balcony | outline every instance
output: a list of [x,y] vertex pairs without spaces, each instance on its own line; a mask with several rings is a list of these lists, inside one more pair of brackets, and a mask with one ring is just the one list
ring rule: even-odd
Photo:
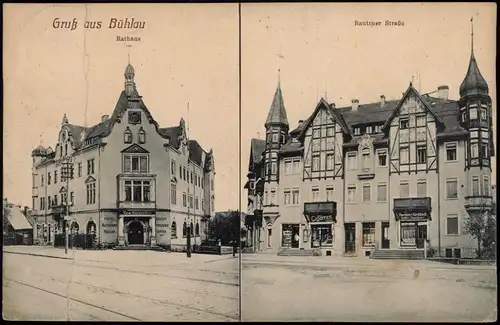
[[65,215],[67,211],[66,210],[66,205],[62,204],[55,206],[51,206],[49,214],[56,215]]
[[483,213],[491,211],[493,204],[492,196],[477,195],[475,196],[469,196],[465,197],[465,201],[464,205],[467,212],[483,212]]
[[361,180],[366,180],[373,179],[375,176],[375,174],[372,168],[362,168],[358,173],[358,179]]
[[337,203],[332,201],[326,202],[308,202],[304,203],[304,215],[308,222],[336,222],[337,208]]
[[394,198],[393,210],[395,214],[396,220],[403,219],[407,221],[411,221],[426,220],[431,218],[432,202],[430,197],[416,197],[412,198]]

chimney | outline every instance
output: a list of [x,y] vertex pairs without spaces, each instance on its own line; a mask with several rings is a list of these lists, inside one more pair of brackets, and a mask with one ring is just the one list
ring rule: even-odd
[[336,104],[334,103],[330,103],[331,108],[334,109],[336,108]]
[[437,90],[436,96],[441,99],[446,100],[448,100],[449,88],[447,85],[442,85],[438,87]]
[[380,104],[382,108],[385,104],[386,102],[386,100],[385,95],[381,95],[380,98]]
[[101,122],[104,122],[109,119],[109,115],[102,115]]
[[357,99],[352,99],[352,111],[357,111],[358,109],[359,104],[359,100]]
[[299,120],[298,122],[298,126],[299,126],[305,121],[303,120]]

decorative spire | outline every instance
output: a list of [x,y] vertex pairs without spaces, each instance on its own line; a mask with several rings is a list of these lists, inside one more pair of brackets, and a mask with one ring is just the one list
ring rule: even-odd
[[[135,95],[139,95],[137,93],[135,82],[134,80],[135,74],[135,70],[131,64],[130,61],[130,53],[128,53],[128,65],[127,65],[124,73],[125,81],[125,92],[127,96],[127,97],[131,97]],[[131,45],[127,45],[128,48]]]
[[69,122],[67,117],[65,113],[64,114],[62,122],[62,125],[68,124]]
[[461,99],[462,98],[469,95],[488,95],[489,91],[489,88],[484,78],[480,72],[474,53],[473,34],[473,19],[471,16],[471,54],[468,69],[465,77],[461,85],[459,91]]
[[288,127],[288,123],[286,111],[284,104],[282,93],[280,85],[280,75],[278,72],[278,83],[273,99],[268,115],[265,125],[266,128],[272,125],[284,126]]
[[473,42],[474,38],[473,23],[473,18],[472,16],[470,20],[471,24],[471,52],[473,53],[474,48],[474,44]]

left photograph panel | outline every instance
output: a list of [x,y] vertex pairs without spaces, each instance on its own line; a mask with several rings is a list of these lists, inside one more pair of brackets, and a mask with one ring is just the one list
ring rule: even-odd
[[3,318],[7,320],[56,321],[239,321],[239,234],[240,230],[239,193],[239,45],[237,4],[83,4],[65,5],[9,4],[3,6],[3,108],[4,127],[3,147]]

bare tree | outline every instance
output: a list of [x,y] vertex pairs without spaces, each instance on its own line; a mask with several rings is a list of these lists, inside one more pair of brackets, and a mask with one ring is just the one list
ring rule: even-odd
[[491,199],[486,197],[481,197],[477,209],[469,213],[469,217],[466,219],[465,226],[465,231],[475,239],[477,243],[477,258],[483,258],[483,251],[491,251],[491,245],[496,243],[494,237],[492,243],[492,231],[494,236],[496,236],[496,218],[492,212]]

